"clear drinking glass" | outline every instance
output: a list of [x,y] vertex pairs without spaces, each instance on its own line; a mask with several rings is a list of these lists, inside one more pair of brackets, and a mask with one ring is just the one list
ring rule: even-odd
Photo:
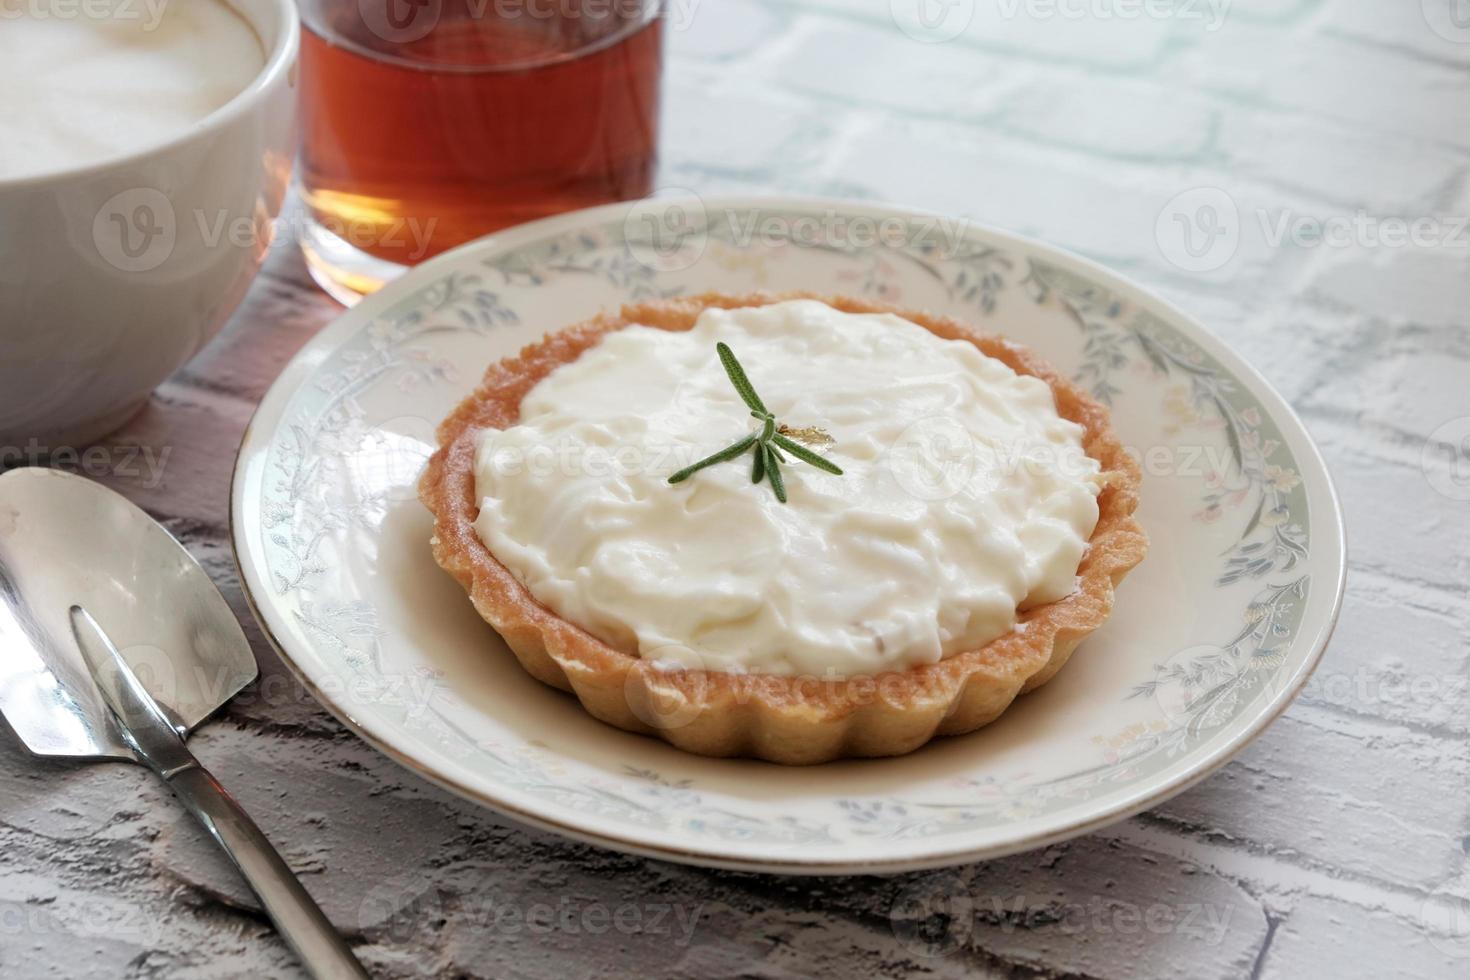
[[328,292],[349,304],[424,259],[497,229],[567,210],[645,196],[651,191],[656,158],[663,24],[661,0],[302,0],[300,185],[308,213],[302,244],[311,273]]

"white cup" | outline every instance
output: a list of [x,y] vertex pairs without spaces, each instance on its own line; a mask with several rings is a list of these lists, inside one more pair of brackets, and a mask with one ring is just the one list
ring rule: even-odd
[[227,0],[254,28],[268,51],[265,66],[248,87],[221,108],[169,140],[128,154],[47,174],[0,181],[0,448],[25,444],[53,449],[90,443],[128,421],[155,386],[195,354],[233,312],[264,259],[289,180],[294,143],[299,27],[294,0]]

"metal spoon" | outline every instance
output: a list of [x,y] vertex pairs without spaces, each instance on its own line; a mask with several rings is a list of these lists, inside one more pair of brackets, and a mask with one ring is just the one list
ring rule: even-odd
[[232,859],[310,973],[317,978],[362,978],[368,975],[277,852],[241,808],[188,751],[183,738],[255,677],[258,669],[238,621],[205,572],[167,531],[120,495],[86,479],[49,469],[25,468],[0,474],[0,712],[28,750],[37,755],[140,762],[162,777]]

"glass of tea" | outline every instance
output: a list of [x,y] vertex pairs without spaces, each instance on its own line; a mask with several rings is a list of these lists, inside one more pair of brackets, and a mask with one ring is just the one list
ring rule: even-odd
[[299,0],[303,24],[300,79],[302,142],[298,173],[308,217],[301,244],[312,276],[342,302],[353,302],[420,261],[495,230],[562,211],[645,196],[651,191],[656,160],[659,89],[662,61],[662,0]]

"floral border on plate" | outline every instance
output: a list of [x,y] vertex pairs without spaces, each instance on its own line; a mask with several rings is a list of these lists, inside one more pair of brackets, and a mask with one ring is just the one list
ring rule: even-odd
[[[1222,430],[1231,465],[1204,480],[1196,521],[1240,520],[1241,531],[1222,558],[1216,585],[1223,590],[1248,581],[1259,586],[1243,602],[1238,631],[1155,667],[1127,696],[1145,698],[1171,686],[1180,706],[1167,720],[1094,737],[1104,761],[1065,776],[1033,781],[1025,776],[963,780],[964,802],[950,804],[887,796],[835,800],[828,821],[757,817],[710,801],[692,780],[669,778],[652,769],[627,766],[619,778],[566,776],[552,753],[477,740],[453,722],[442,701],[397,697],[385,683],[376,703],[399,709],[403,727],[428,732],[452,755],[476,755],[504,784],[531,796],[608,818],[730,840],[799,844],[869,837],[898,840],[962,833],[1050,814],[1090,800],[1103,788],[1118,789],[1143,781],[1207,739],[1261,696],[1271,694],[1300,625],[1311,578],[1298,570],[1310,553],[1307,501],[1295,461],[1267,412],[1211,355],[1160,318],[1074,271],[970,237],[946,249],[931,222],[908,219],[904,246],[876,248],[795,236],[779,244],[856,259],[840,277],[859,292],[889,301],[896,300],[897,263],[910,263],[982,318],[994,312],[1000,295],[1016,289],[1037,305],[1060,304],[1083,335],[1083,361],[1074,378],[1106,403],[1121,394],[1121,372],[1141,365],[1171,383],[1162,410],[1178,429]],[[261,507],[271,585],[322,655],[336,657],[370,686],[380,672],[375,649],[383,634],[371,605],[318,595],[316,581],[325,568],[319,550],[324,540],[370,518],[385,501],[329,499],[325,472],[344,463],[368,432],[358,397],[381,383],[406,389],[454,381],[454,366],[437,362],[415,343],[433,332],[460,331],[483,334],[521,321],[502,290],[553,287],[579,277],[596,277],[636,299],[677,295],[685,290],[658,270],[659,260],[678,268],[688,249],[714,247],[727,265],[741,250],[741,209],[729,209],[698,229],[697,241],[650,242],[621,221],[532,241],[479,262],[482,271],[455,270],[415,292],[364,326],[315,370],[315,383],[295,394],[269,453]],[[826,216],[790,208],[788,218]]]

